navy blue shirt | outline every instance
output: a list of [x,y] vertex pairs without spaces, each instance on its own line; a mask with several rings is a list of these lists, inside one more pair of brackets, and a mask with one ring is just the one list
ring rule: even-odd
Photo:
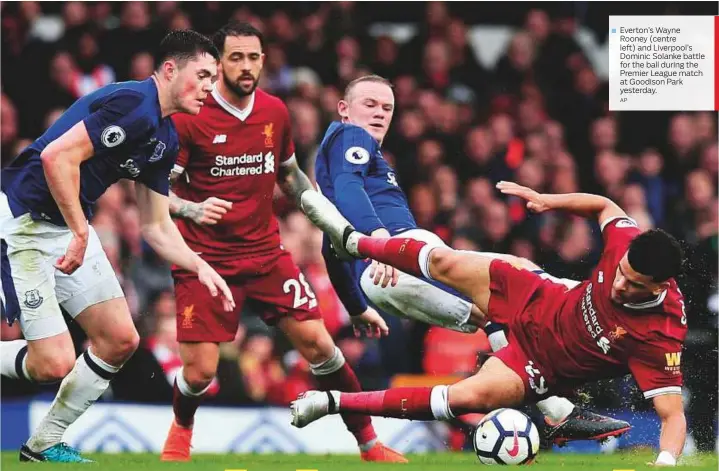
[[[368,235],[378,228],[385,228],[393,235],[418,227],[409,208],[406,197],[398,185],[396,174],[382,156],[379,143],[365,130],[352,124],[333,122],[329,127],[320,145],[315,166],[316,180],[322,194],[328,198],[357,230]],[[359,277],[368,264],[367,261],[341,262],[329,248],[329,238],[325,236],[323,252],[332,283],[339,297],[351,315],[361,314],[367,307],[367,301],[358,283]]]
[[80,121],[84,122],[93,146],[94,155],[80,165],[80,201],[84,214],[90,219],[94,203],[112,184],[123,178],[134,180],[163,195],[168,195],[170,171],[174,165],[179,147],[177,134],[171,119],[162,117],[155,81],[151,78],[140,82],[124,82],[107,85],[77,100],[47,131],[28,147],[2,171],[1,179],[2,191],[7,195],[11,211],[15,217],[28,213],[36,220],[45,220],[62,227],[66,224],[47,185],[40,156],[45,147],[58,138]]
[[315,168],[317,182],[323,195],[332,201],[357,230],[368,235],[374,230],[384,227],[393,235],[417,227],[408,205],[406,197],[398,185],[396,174],[382,156],[379,144],[368,132],[357,126],[334,121],[329,127],[323,139],[318,152]]

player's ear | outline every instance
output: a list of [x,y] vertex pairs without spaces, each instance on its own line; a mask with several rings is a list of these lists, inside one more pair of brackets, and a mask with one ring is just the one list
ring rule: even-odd
[[177,65],[174,60],[170,59],[165,61],[162,65],[162,72],[165,79],[169,81],[173,79],[177,71]]
[[340,100],[337,105],[338,113],[343,120],[349,118],[349,104],[344,100]]
[[665,282],[658,283],[653,291],[653,295],[658,295],[663,291],[669,289],[670,285],[669,281],[663,281]]

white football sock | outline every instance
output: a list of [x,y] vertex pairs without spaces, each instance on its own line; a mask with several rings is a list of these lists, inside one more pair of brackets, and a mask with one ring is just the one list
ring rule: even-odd
[[78,358],[73,369],[63,380],[56,397],[52,404],[50,409],[26,444],[31,450],[38,452],[42,451],[61,442],[65,430],[93,404],[103,393],[108,387],[112,378],[120,368],[108,364],[96,356],[89,349]]
[[418,257],[418,263],[421,271],[424,276],[428,279],[433,280],[430,274],[429,266],[430,264],[429,258],[432,250],[438,246],[427,244],[421,248]]
[[449,406],[448,397],[448,390],[449,386],[444,385],[440,385],[432,388],[430,395],[430,405],[432,413],[436,420],[445,421],[455,418]]
[[571,413],[575,406],[566,398],[555,396],[550,397],[536,403],[540,411],[555,424],[560,422],[566,418]]
[[27,340],[14,340],[12,341],[3,341],[0,346],[0,375],[15,379],[24,379],[32,381],[27,370]]
[[492,323],[493,322],[487,322],[484,328],[486,334],[488,338],[492,352],[496,352],[502,348],[506,347],[508,345],[508,341],[505,333],[501,325]]
[[194,391],[191,387],[187,382],[184,377],[184,368],[180,368],[177,373],[175,379],[179,390],[181,394],[187,397],[196,397],[204,395],[209,389],[213,382],[210,382],[206,387],[199,391]]

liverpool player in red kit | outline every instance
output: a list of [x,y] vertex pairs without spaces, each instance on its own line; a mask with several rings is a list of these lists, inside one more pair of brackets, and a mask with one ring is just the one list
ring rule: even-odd
[[682,379],[680,368],[681,351],[686,334],[686,319],[683,299],[674,278],[680,271],[683,257],[678,241],[660,229],[642,233],[624,211],[607,198],[586,194],[548,195],[505,181],[496,185],[503,193],[526,199],[528,208],[533,211],[562,210],[596,217],[601,227],[605,245],[601,259],[589,279],[570,289],[529,271],[516,268],[506,262],[474,253],[433,246],[410,238],[371,238],[355,232],[347,222],[336,219],[325,221],[323,225],[341,255],[376,259],[412,274],[438,280],[468,295],[492,322],[506,324],[509,329],[509,345],[495,353],[474,376],[452,385],[429,388],[402,388],[368,393],[309,392],[291,405],[294,426],[302,427],[327,414],[350,412],[423,420],[447,420],[468,412],[485,412],[547,397],[587,382],[631,373],[647,399],[651,399],[661,420],[660,452],[655,464],[674,465],[684,445],[686,429],[681,393]]
[[[288,112],[282,101],[256,88],[264,60],[261,32],[247,24],[231,23],[217,32],[213,39],[221,54],[221,75],[198,117],[174,120],[180,140],[180,151],[175,169],[171,212],[180,217],[177,224],[189,246],[226,278],[237,305],[233,312],[224,312],[219,302],[205,293],[196,276],[178,268],[173,269],[177,308],[177,333],[183,365],[174,384],[173,408],[175,415],[161,457],[165,461],[189,461],[194,414],[215,375],[219,357],[219,343],[233,341],[237,330],[243,301],[251,301],[260,307],[265,322],[280,328],[311,366],[311,370],[322,388],[356,392],[362,391],[359,382],[324,326],[314,294],[303,276],[281,244],[278,225],[272,210],[273,192],[276,181],[285,193],[299,202],[301,192],[315,191],[308,178],[299,168],[295,159]],[[356,438],[364,460],[406,462],[403,456],[378,441],[369,417],[356,414],[343,415],[346,426]],[[375,310],[369,309],[351,320],[379,336],[387,333],[387,326]]]

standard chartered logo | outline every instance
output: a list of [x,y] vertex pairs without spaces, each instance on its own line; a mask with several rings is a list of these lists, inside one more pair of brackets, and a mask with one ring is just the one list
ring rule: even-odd
[[272,152],[266,153],[261,152],[256,154],[244,154],[240,156],[227,156],[217,155],[215,158],[215,164],[210,170],[210,174],[215,177],[232,177],[237,176],[260,175],[275,172],[275,157]]
[[275,169],[275,165],[274,156],[272,152],[271,152],[267,154],[266,153],[264,161],[265,173],[274,173]]

